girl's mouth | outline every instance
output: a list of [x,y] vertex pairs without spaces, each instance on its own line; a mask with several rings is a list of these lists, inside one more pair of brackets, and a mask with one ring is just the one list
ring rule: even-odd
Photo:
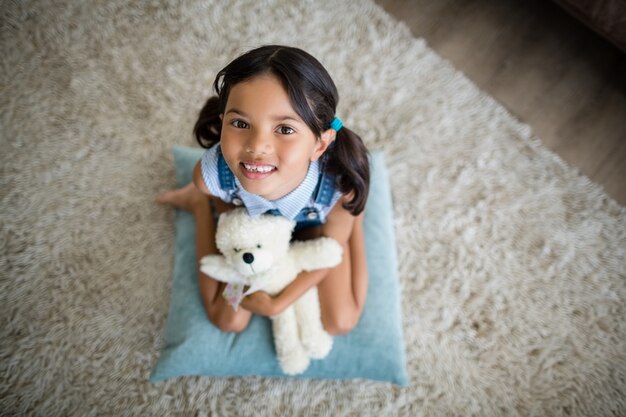
[[272,165],[253,162],[241,162],[240,164],[241,170],[244,176],[249,179],[256,180],[265,178],[269,176],[278,169]]

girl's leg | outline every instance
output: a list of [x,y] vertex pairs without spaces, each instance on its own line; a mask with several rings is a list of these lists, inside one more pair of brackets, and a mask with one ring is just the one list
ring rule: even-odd
[[[218,253],[215,244],[215,226],[208,197],[200,192],[193,183],[189,184],[179,189],[163,193],[158,196],[156,201],[161,204],[167,204],[191,212],[195,220],[197,265],[199,265],[200,259],[207,254]],[[241,308],[236,313],[221,295],[225,285],[205,275],[198,268],[198,282],[202,301],[209,320],[222,331],[231,332],[240,332],[246,328],[251,318],[251,313]],[[221,212],[229,208],[226,204],[216,204],[217,210]]]
[[368,283],[368,275],[366,261],[363,222],[363,213],[355,218],[350,238],[344,246],[343,260],[341,264],[329,271],[328,275],[318,284],[318,291],[321,309],[322,322],[326,331],[334,335],[346,334],[355,327],[362,313],[366,298]]

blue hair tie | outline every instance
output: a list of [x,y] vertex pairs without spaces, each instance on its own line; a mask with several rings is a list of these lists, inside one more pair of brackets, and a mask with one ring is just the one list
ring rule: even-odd
[[330,127],[337,132],[343,127],[343,124],[341,120],[337,117],[335,117],[332,122],[331,121]]

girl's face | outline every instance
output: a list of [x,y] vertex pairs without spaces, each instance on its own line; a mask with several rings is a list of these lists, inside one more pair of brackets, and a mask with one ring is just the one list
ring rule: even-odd
[[258,76],[232,86],[222,117],[221,148],[227,164],[246,190],[270,200],[275,200],[284,196],[295,189],[305,178],[310,162],[318,159],[335,137],[335,130],[329,129],[318,139],[292,107],[287,93],[278,79],[272,74]]

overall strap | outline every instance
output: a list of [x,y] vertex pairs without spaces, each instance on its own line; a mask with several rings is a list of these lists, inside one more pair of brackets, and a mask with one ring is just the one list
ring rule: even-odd
[[[326,172],[324,164],[320,164],[320,174],[317,186],[313,194],[314,203],[319,206],[328,206],[331,204],[336,188],[336,177]],[[309,206],[303,208],[295,219],[297,223],[295,231],[309,227],[318,226],[322,224],[320,211],[315,207]]]
[[335,176],[330,174],[326,172],[326,164],[323,162],[320,166],[320,178],[316,189],[314,192],[315,197],[314,198],[315,203],[322,205],[327,206],[331,203],[336,187],[336,180]]
[[218,166],[218,176],[221,188],[225,191],[232,191],[236,189],[235,179],[234,175],[228,166],[225,160],[221,151],[221,147],[217,146]]

